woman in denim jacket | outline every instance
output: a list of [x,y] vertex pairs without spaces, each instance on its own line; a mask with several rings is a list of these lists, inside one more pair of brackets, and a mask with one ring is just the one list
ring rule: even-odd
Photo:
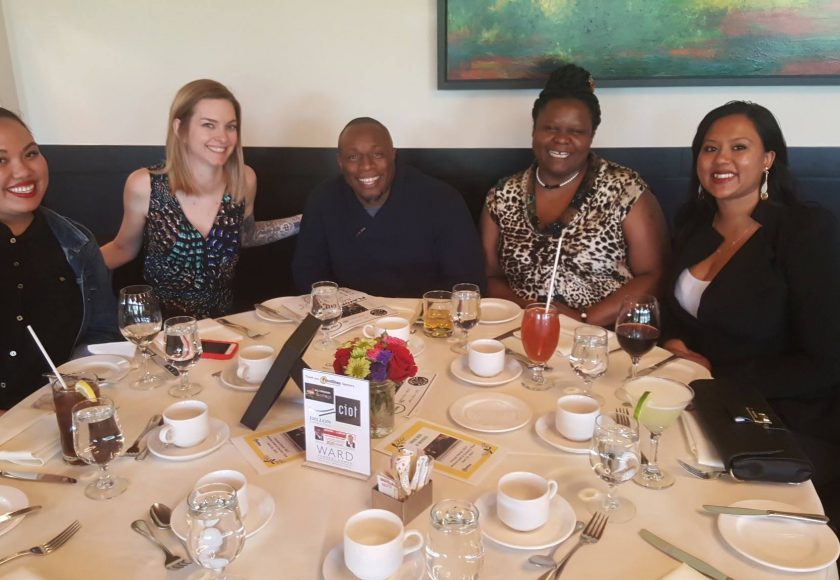
[[46,191],[49,179],[47,164],[27,127],[16,114],[0,107],[0,410],[8,409],[46,382],[41,375],[50,369],[25,327],[31,325],[56,364],[61,364],[69,359],[76,348],[82,345],[113,340],[119,337],[116,322],[116,304],[110,285],[110,280],[95,239],[86,228],[40,205]]

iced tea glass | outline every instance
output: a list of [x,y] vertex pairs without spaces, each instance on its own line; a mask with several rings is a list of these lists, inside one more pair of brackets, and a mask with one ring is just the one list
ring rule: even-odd
[[76,383],[82,380],[90,385],[97,397],[99,396],[99,388],[96,379],[92,376],[81,374],[61,374],[63,382],[54,377],[51,384],[55,411],[57,420],[63,460],[67,463],[74,465],[81,465],[85,462],[77,455],[74,445],[72,415],[73,406],[87,399],[84,395],[76,390]]
[[544,372],[545,364],[553,355],[558,345],[560,331],[559,310],[553,305],[547,307],[542,303],[533,303],[528,305],[524,311],[521,328],[521,338],[526,355],[533,365],[526,369],[522,383],[526,388],[533,390],[545,390],[553,386],[554,382],[546,377]]

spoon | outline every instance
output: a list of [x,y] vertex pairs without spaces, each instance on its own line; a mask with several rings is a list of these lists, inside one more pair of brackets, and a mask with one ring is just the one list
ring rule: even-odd
[[155,502],[149,509],[150,518],[155,525],[156,526],[161,529],[171,529],[171,517],[172,511],[166,504]]
[[[564,540],[553,547],[550,553],[546,555],[534,555],[529,558],[529,562],[532,564],[543,567],[553,567],[557,565],[554,559],[554,555],[559,547],[561,545],[566,541]],[[570,538],[576,533],[583,529],[585,524],[581,521],[577,521],[572,533],[569,537]]]

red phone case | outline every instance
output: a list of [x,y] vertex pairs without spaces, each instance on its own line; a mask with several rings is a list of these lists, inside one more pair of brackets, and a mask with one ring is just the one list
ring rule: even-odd
[[221,353],[209,352],[203,349],[201,357],[202,358],[221,360],[228,360],[232,358],[238,350],[238,343],[236,342],[207,339],[201,339],[202,345],[209,343],[218,344],[222,344],[232,346],[226,353]]

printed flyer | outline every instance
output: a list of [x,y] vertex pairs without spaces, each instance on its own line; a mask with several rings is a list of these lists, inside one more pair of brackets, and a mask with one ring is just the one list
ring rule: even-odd
[[304,421],[306,458],[307,464],[350,472],[368,477],[371,473],[369,399],[369,381],[308,369],[303,370],[304,393]]
[[253,433],[239,437],[233,438],[233,444],[246,458],[251,465],[261,474],[267,473],[289,462],[303,457],[305,452],[305,430],[302,422],[297,423],[270,430]]

